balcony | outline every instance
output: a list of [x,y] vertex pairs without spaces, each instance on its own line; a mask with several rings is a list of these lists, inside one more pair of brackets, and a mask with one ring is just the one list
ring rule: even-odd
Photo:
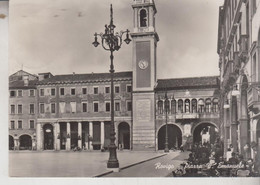
[[254,83],[249,86],[247,93],[248,106],[249,110],[253,111],[256,114],[260,112],[260,83],[258,82],[259,83]]
[[[182,120],[189,119],[187,120],[196,119],[215,118],[219,118],[219,112],[198,112],[194,113],[184,113],[168,114],[167,116],[168,120]],[[166,118],[165,115],[166,114],[157,114],[156,117],[156,119],[163,120]]]
[[219,112],[202,112],[204,113],[200,113],[199,116],[200,119],[207,118],[211,118],[211,119],[215,118],[219,118]]
[[244,60],[246,59],[244,58],[246,58],[248,54],[249,44],[249,39],[248,35],[241,35],[239,40],[238,42],[240,50],[239,51],[239,57]]

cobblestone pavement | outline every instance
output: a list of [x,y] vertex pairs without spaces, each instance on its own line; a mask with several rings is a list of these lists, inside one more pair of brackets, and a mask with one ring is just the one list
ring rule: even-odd
[[[74,152],[58,151],[45,151],[41,152],[29,151],[9,151],[9,176],[12,177],[91,177],[99,175],[111,171],[106,168],[106,164],[109,157],[109,152],[91,151]],[[163,155],[165,154],[163,152],[137,151],[117,151],[120,168],[122,168],[146,160]]]
[[184,152],[184,153],[177,151],[175,152],[171,152],[168,154],[162,157],[151,160],[125,169],[117,173],[115,172],[107,175],[104,177],[172,177],[172,171],[176,169],[184,160],[188,158],[188,156],[189,152]]

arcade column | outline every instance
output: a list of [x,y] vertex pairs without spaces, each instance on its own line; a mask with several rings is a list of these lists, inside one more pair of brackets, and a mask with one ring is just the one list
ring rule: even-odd
[[[89,122],[89,138],[93,138],[93,122]],[[92,140],[90,140],[89,143],[89,149],[92,150],[93,150]]]
[[101,125],[101,150],[104,146],[105,136],[105,132],[104,123],[102,120]]
[[60,125],[57,121],[57,123],[55,123],[54,127],[55,125],[55,132],[54,136],[55,144],[55,150],[60,150],[60,136],[61,138],[60,133]]
[[43,150],[43,138],[44,140],[43,135],[43,128],[41,123],[37,123],[36,131],[37,145],[37,150]]
[[80,122],[78,122],[78,147],[82,148],[82,123]]

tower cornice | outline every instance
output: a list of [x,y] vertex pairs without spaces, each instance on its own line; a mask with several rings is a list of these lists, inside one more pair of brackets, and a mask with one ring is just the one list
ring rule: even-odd
[[138,32],[136,33],[132,33],[130,34],[132,38],[138,37],[142,36],[140,37],[144,36],[142,37],[149,36],[154,36],[155,37],[157,42],[159,41],[159,37],[157,33],[158,32]]

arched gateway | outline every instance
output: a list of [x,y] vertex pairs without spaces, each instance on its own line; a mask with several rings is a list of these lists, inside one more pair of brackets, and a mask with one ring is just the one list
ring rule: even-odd
[[207,122],[202,122],[195,126],[193,130],[193,143],[200,143],[201,141],[202,145],[204,142],[214,143],[216,139],[218,136],[218,130],[217,126],[213,123]]
[[32,148],[32,140],[31,136],[27,135],[21,135],[19,138],[20,148],[18,149],[23,150],[31,150]]
[[124,122],[123,122],[119,124],[118,129],[118,148],[121,149],[130,149],[130,127],[128,123]]
[[14,140],[13,136],[9,135],[9,150],[14,150]]
[[46,124],[43,126],[44,136],[44,150],[53,150],[54,148],[54,139],[53,130],[53,126],[50,124]]
[[[173,124],[168,124],[167,128],[168,132],[168,145],[169,149],[174,148],[179,148],[182,144],[182,133],[181,129],[177,126]],[[166,129],[166,125],[164,125],[159,129],[158,134],[158,150],[163,150],[165,147],[165,141]]]

